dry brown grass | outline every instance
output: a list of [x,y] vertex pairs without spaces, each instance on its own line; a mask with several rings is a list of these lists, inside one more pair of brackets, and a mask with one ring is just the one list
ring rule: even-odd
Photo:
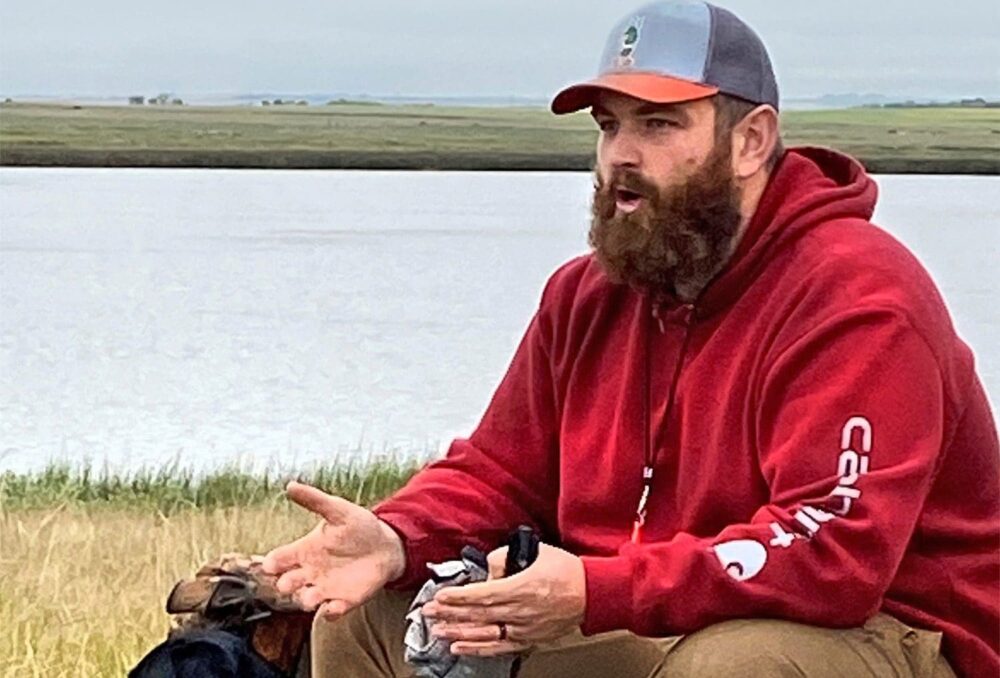
[[0,511],[0,676],[34,676],[52,678],[75,676],[123,676],[145,652],[164,638],[170,622],[162,607],[166,596],[176,579],[189,575],[202,563],[227,551],[261,552],[300,535],[312,526],[314,520],[308,513],[287,506],[282,500],[253,507],[182,511],[169,516],[131,508],[102,508],[68,505],[53,509]]

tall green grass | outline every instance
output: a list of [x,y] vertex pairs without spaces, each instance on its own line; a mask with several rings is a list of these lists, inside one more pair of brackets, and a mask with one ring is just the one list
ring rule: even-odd
[[300,480],[363,505],[370,505],[401,487],[426,460],[419,458],[334,462],[302,472],[268,471],[259,472],[232,466],[201,473],[172,464],[156,469],[143,469],[129,472],[107,469],[96,470],[88,465],[53,464],[38,472],[20,473],[9,471],[0,474],[0,512],[51,508],[65,505],[122,509],[137,509],[169,515],[188,509],[203,510],[233,507],[253,507],[283,502],[283,487],[292,478]]

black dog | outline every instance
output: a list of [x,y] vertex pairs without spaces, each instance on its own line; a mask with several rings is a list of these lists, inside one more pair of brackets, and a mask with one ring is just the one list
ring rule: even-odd
[[248,638],[233,631],[218,629],[203,629],[175,636],[157,646],[127,675],[131,678],[290,678],[290,674],[282,672],[274,665],[266,661],[251,648]]
[[165,641],[151,650],[129,674],[129,678],[292,678],[309,676],[308,640],[313,614],[304,611],[290,596],[277,591],[275,577],[263,573],[259,559],[229,554],[202,567],[193,579],[180,580],[169,594],[165,611],[174,616],[175,624]]

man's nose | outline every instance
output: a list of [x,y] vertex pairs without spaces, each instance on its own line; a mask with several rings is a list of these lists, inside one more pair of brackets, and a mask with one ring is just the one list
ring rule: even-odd
[[608,143],[606,150],[606,159],[613,169],[625,168],[634,169],[639,167],[641,162],[641,150],[635,136],[621,129]]

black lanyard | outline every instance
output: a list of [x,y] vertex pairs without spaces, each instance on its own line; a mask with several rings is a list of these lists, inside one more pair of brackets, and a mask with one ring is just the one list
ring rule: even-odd
[[[686,305],[687,310],[684,321],[685,333],[670,384],[667,403],[662,423],[655,440],[650,436],[651,422],[651,349],[652,341],[651,332],[646,330],[644,340],[643,440],[644,440],[642,479],[643,488],[638,503],[630,541],[637,544],[641,542],[643,528],[646,522],[648,501],[651,493],[655,466],[661,431],[666,427],[673,410],[677,387],[689,343],[692,321],[697,311],[693,305]],[[661,334],[665,333],[663,321],[659,314],[659,306],[654,302],[650,313],[657,323]]]

